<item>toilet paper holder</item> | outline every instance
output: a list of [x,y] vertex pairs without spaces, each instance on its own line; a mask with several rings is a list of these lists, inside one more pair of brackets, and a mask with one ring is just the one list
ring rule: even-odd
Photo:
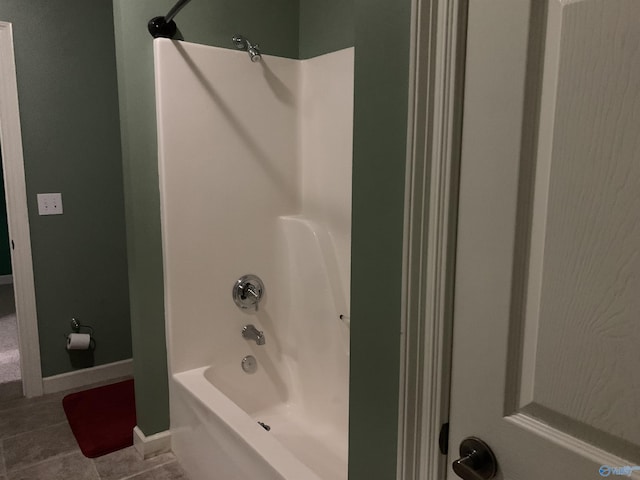
[[[92,326],[88,325],[84,325],[79,322],[76,318],[72,318],[70,322],[70,327],[73,334],[81,333],[81,329],[88,330],[88,334],[90,339],[88,349],[92,351],[95,350],[95,344],[96,346],[95,340],[93,336],[94,331]],[[69,334],[64,337],[68,339],[72,335]]]

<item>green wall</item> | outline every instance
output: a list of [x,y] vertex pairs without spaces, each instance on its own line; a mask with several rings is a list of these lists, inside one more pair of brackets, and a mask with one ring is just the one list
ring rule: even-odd
[[299,0],[299,58],[304,59],[313,57],[345,48],[354,46],[355,37],[353,12],[354,8],[353,0]]
[[[163,287],[158,173],[152,38],[145,27],[151,17],[165,14],[174,2],[161,0],[113,0],[120,100],[123,163],[124,167],[130,292],[138,425],[147,436],[169,428],[167,373],[164,322]],[[255,0],[240,2],[225,0],[190,2],[175,19],[186,41],[223,47],[233,48],[231,39],[234,34],[240,33],[259,44],[264,53],[294,58],[298,55],[298,0]]]
[[[6,206],[6,201],[4,185],[4,173],[2,168],[0,167],[0,275],[10,275],[12,272],[10,242],[8,232],[8,222]],[[0,165],[2,158],[0,153]]]
[[[43,376],[69,372],[76,365],[95,365],[131,358],[131,346],[121,158],[112,7],[110,0],[27,0],[1,0],[0,5],[0,20],[12,22],[13,26],[27,193],[34,271],[39,333]],[[69,332],[69,321],[73,316],[94,327],[97,347],[93,356],[86,352],[72,360],[65,348],[64,335]],[[62,192],[64,214],[57,216],[37,216],[36,193]]]
[[350,399],[349,474],[350,480],[393,479],[396,474],[400,350],[402,264],[405,174],[408,104],[410,0],[355,0],[355,81],[352,245]]

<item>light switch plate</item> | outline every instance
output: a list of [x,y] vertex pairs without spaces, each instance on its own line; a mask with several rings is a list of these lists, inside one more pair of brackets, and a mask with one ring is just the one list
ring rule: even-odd
[[54,215],[63,214],[63,207],[61,193],[42,193],[37,195],[38,211],[39,215]]

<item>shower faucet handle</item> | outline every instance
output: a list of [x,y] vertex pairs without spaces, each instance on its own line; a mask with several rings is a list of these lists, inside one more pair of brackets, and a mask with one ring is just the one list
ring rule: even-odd
[[254,297],[258,302],[260,298],[260,297],[258,293],[256,292],[255,288],[251,283],[247,283],[243,288],[243,292],[245,291],[250,295]]
[[232,291],[232,297],[237,306],[243,310],[253,308],[257,309],[265,290],[264,285],[260,278],[255,275],[248,274],[241,277],[235,282]]

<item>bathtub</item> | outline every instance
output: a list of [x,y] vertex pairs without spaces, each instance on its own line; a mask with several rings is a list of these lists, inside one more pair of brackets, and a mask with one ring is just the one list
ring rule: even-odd
[[[281,258],[278,276],[289,281],[286,314],[270,317],[269,312],[282,297],[272,298],[269,306],[246,317],[265,331],[266,345],[260,345],[242,338],[238,328],[221,344],[212,338],[212,348],[218,352],[212,365],[187,370],[170,376],[172,448],[193,480],[346,480],[348,451],[348,324],[340,320],[338,313],[347,308],[344,297],[334,286],[339,283],[338,264],[330,238],[322,227],[301,216],[285,216],[278,219],[280,256],[286,256],[288,260]],[[257,370],[251,374],[242,370],[242,359],[250,354],[256,359]],[[269,432],[257,422],[270,426]]]
[[[173,375],[171,386],[172,418],[172,448],[192,480],[342,480],[347,478],[347,433],[329,425],[315,423],[305,415],[304,409],[284,400],[278,386],[261,370],[251,375],[242,375],[239,368],[228,365],[220,367],[204,367]],[[211,382],[220,381],[224,386],[224,393]],[[265,430],[258,421],[270,426],[270,431]],[[232,371],[240,371],[236,376]]]

